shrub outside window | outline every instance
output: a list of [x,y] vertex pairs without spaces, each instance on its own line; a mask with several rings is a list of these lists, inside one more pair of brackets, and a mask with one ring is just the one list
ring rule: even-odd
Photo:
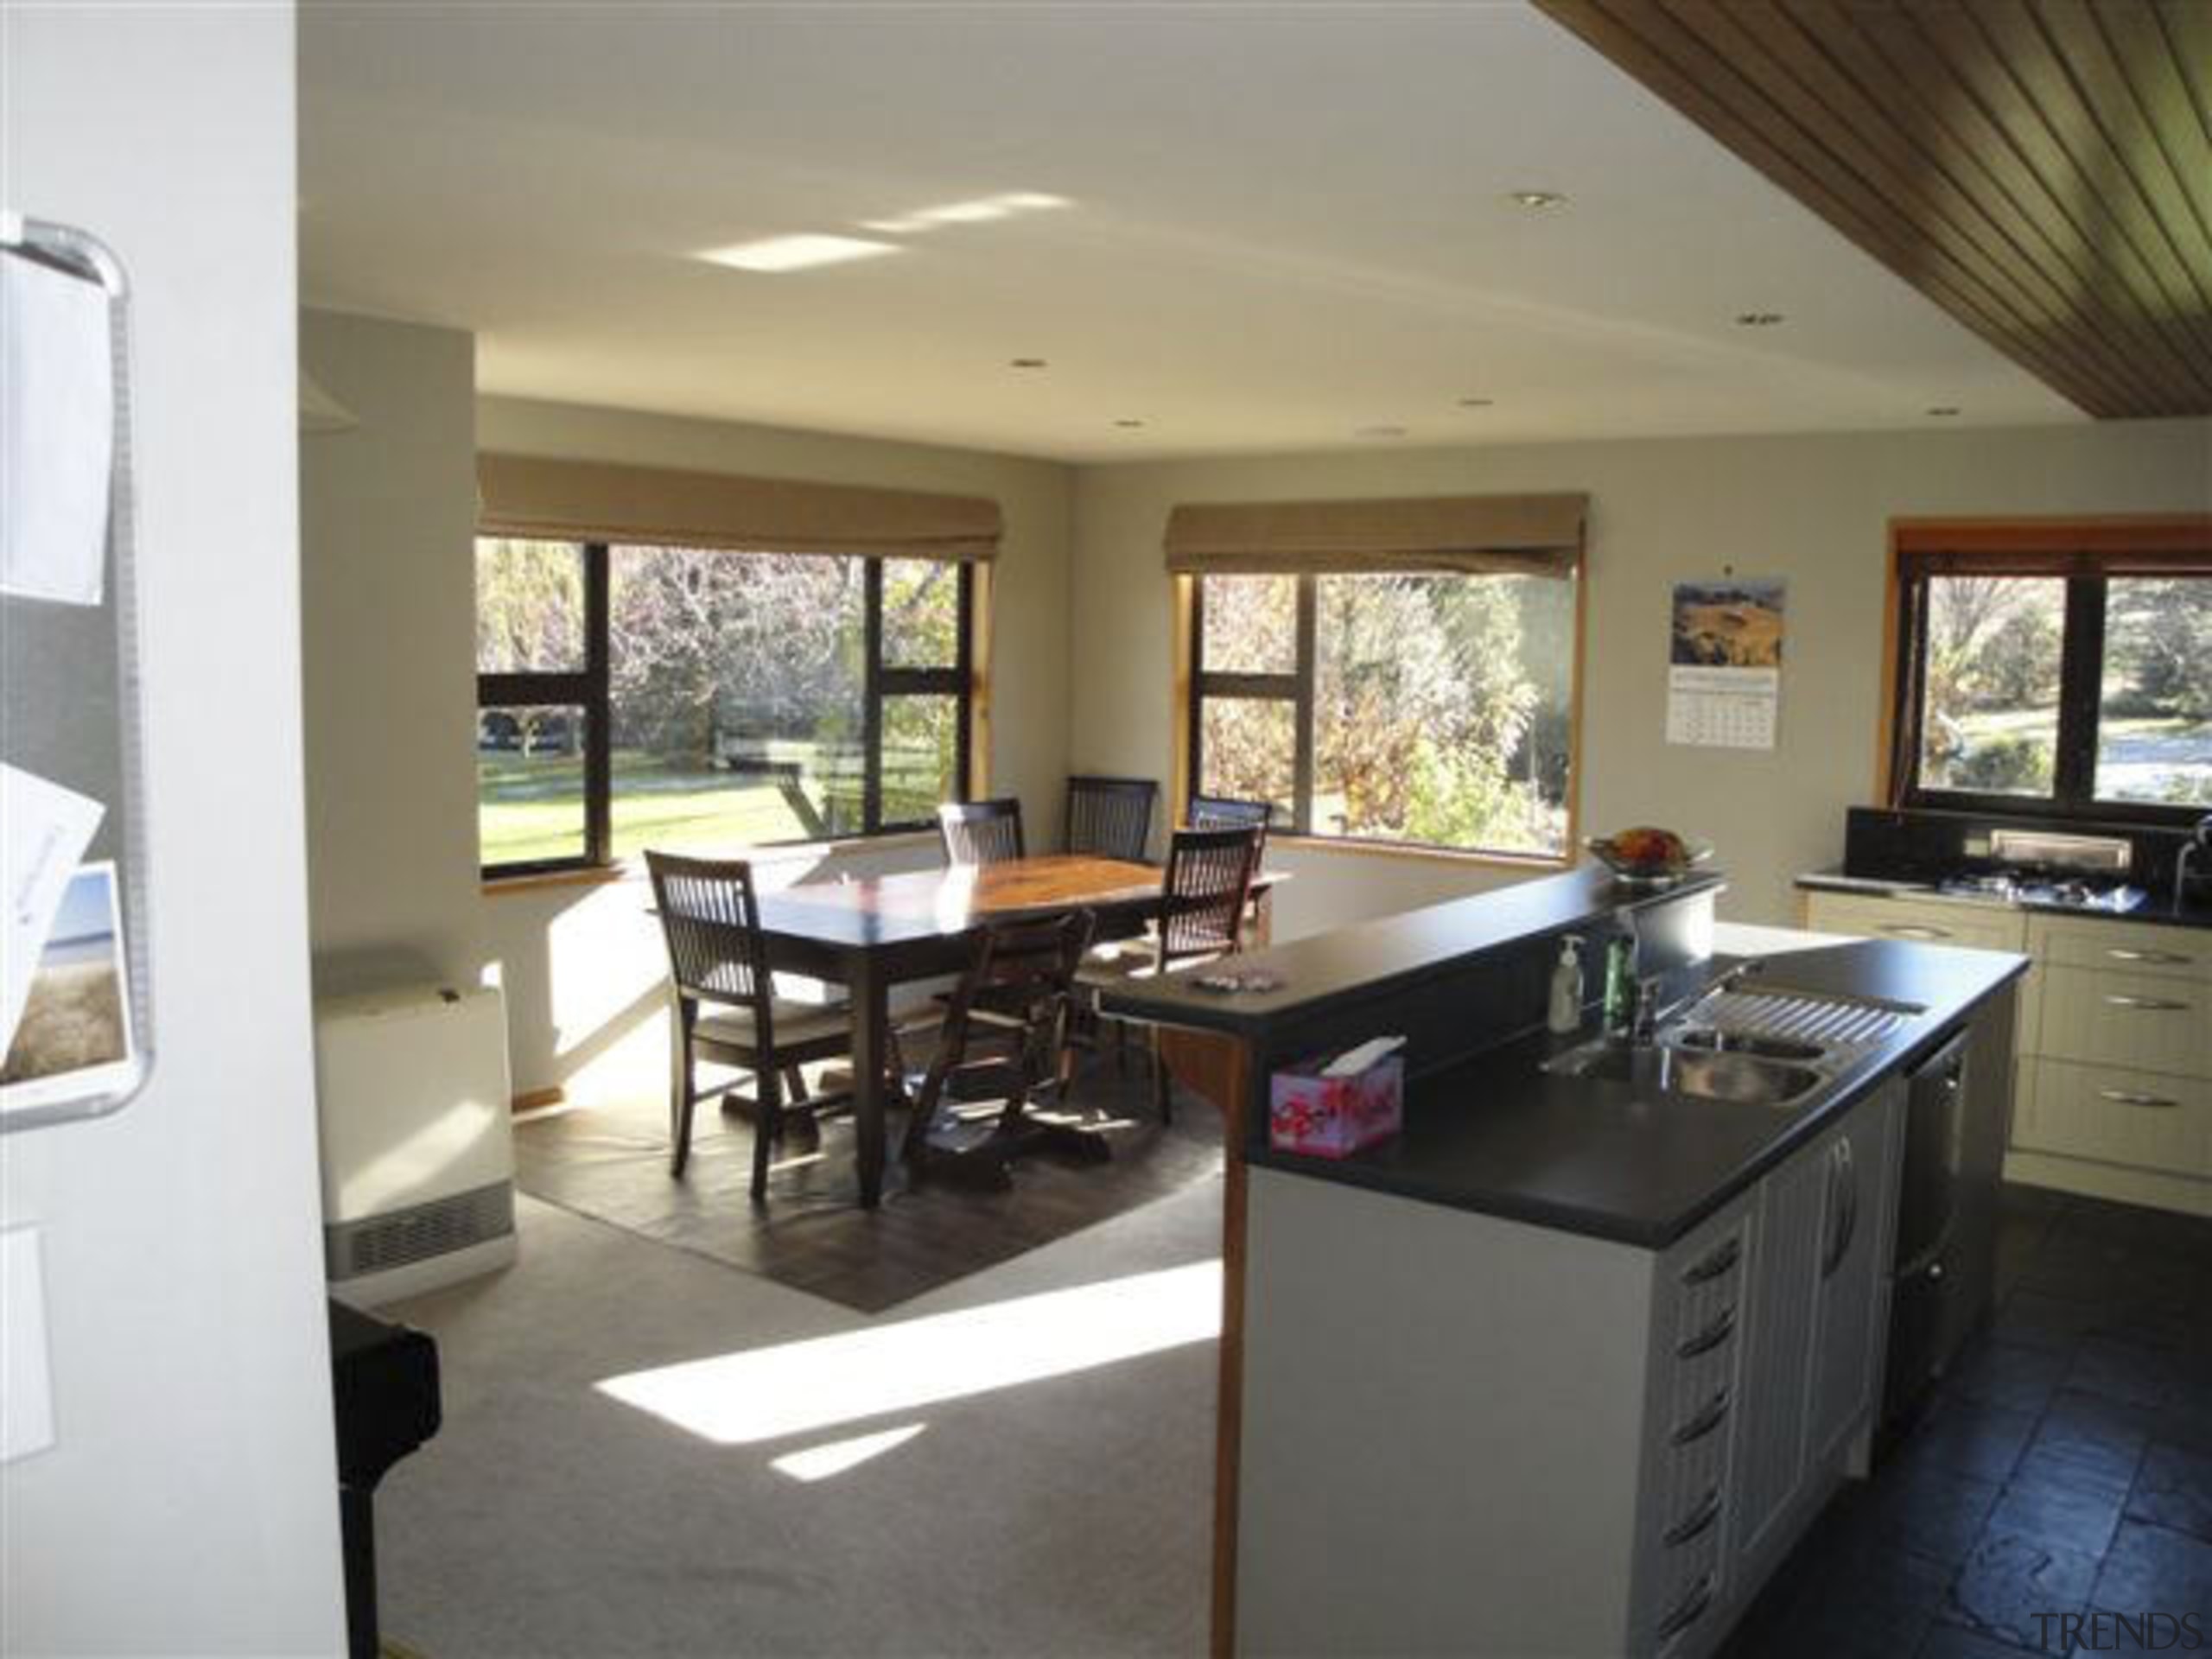
[[652,847],[704,849],[817,840],[918,827],[967,787],[973,575],[969,566],[948,563],[598,543],[529,542],[486,536],[478,540],[478,731],[480,862],[488,874],[603,865]]
[[1195,578],[1190,786],[1192,793],[1269,800],[1281,826],[1306,836],[1556,858],[1567,855],[1576,609],[1574,581],[1523,575],[1410,572],[1287,575],[1205,575]]

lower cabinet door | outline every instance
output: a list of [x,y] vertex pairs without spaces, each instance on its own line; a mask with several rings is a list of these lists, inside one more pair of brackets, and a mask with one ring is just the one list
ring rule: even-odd
[[1903,1084],[1893,1082],[1855,1109],[1826,1156],[1832,1168],[1819,1259],[1808,1430],[1808,1465],[1815,1470],[1827,1468],[1848,1440],[1869,1421],[1878,1398],[1889,1246],[1894,1223],[1888,1211],[1893,1132],[1903,1102]]
[[1763,1183],[1759,1222],[1761,1249],[1751,1285],[1744,1421],[1739,1426],[1734,1470],[1734,1551],[1745,1569],[1738,1582],[1748,1585],[1764,1573],[1787,1540],[1787,1523],[1805,1471],[1807,1414],[1821,1250],[1834,1167],[1830,1152],[1841,1136],[1833,1132],[1786,1162]]

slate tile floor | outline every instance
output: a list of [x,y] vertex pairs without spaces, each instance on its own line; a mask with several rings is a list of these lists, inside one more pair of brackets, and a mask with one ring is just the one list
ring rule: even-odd
[[[1847,1487],[1797,1548],[1725,1648],[1725,1658],[2016,1659],[2024,1651],[2063,1656],[2143,1651],[2212,1653],[2212,1221],[2011,1186],[2005,1190],[1995,1313],[1867,1483]],[[2063,1642],[2057,1617],[2078,1615],[2076,1640]],[[2138,1638],[2146,1613],[2170,1616]],[[2172,1623],[2194,1613],[2197,1637]]]

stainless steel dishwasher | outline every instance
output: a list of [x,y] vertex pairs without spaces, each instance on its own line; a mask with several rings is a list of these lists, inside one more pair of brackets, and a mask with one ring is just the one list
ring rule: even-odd
[[1967,1334],[1972,1313],[1963,1304],[1961,1194],[1966,1153],[1966,1071],[1970,1033],[1962,1030],[1909,1075],[1907,1116],[1891,1288],[1891,1307],[1883,1416],[1891,1424],[1910,1411]]

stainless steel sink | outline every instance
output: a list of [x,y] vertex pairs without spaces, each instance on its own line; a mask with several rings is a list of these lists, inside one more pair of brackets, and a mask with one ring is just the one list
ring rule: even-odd
[[1545,1070],[1573,1077],[1625,1083],[1654,1092],[1774,1107],[1790,1105],[1822,1084],[1823,1074],[1807,1066],[1761,1058],[1740,1052],[1706,1052],[1665,1044],[1634,1046],[1602,1042],[1569,1052],[1548,1063]]
[[1800,1063],[1819,1061],[1827,1052],[1823,1046],[1811,1043],[1701,1026],[1679,1029],[1667,1035],[1666,1041],[1679,1048],[1719,1053],[1736,1053],[1763,1058]]

